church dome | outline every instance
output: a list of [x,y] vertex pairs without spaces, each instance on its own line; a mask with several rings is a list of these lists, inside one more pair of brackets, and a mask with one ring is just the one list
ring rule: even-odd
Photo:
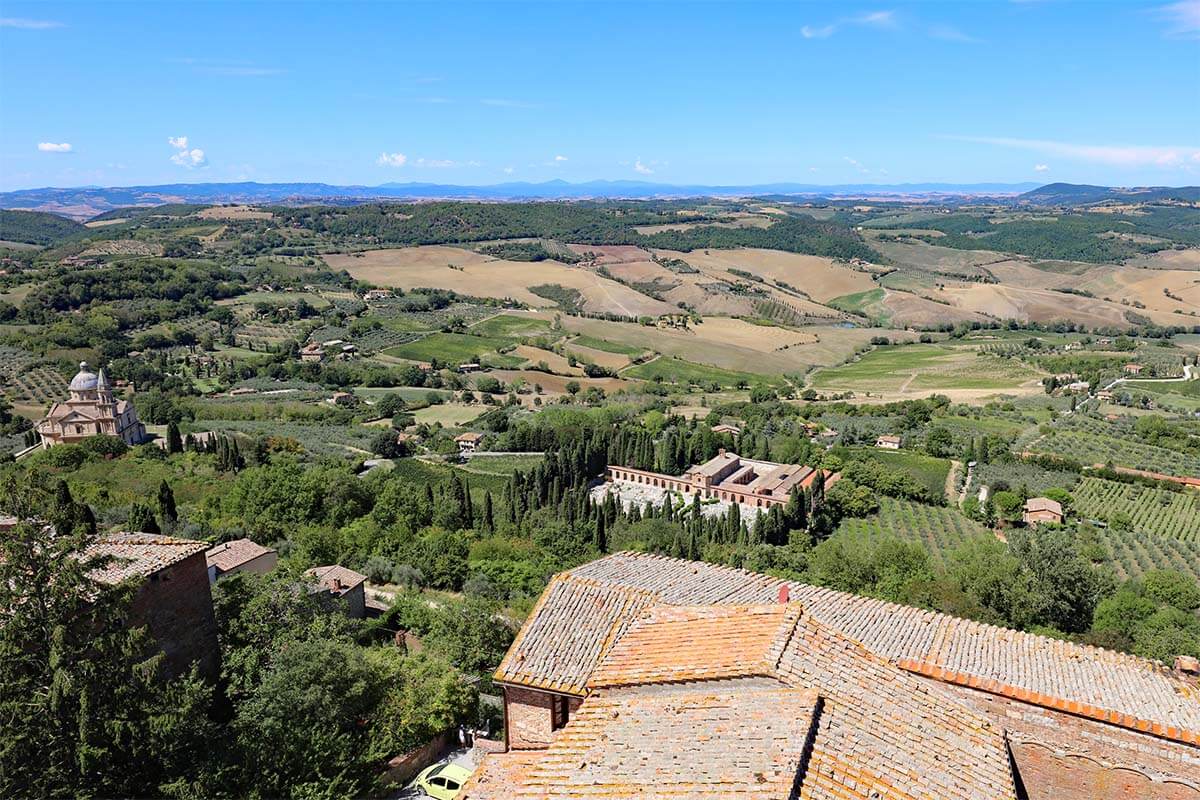
[[80,362],[80,370],[73,378],[69,386],[69,391],[85,391],[97,389],[98,378],[96,374],[89,371],[87,362]]

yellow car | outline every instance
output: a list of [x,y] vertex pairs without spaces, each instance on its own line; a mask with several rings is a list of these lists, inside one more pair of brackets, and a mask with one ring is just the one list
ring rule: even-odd
[[458,795],[463,785],[472,774],[471,770],[454,763],[440,763],[427,768],[419,774],[413,785],[417,789],[419,794],[441,800],[454,800]]

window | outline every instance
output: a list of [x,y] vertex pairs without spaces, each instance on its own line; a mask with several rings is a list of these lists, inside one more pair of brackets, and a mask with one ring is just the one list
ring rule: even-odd
[[460,784],[456,781],[452,779],[447,778],[445,781],[445,788],[449,791],[455,792],[459,790]]
[[551,722],[552,726],[552,730],[557,730],[565,726],[569,720],[569,698],[564,696],[552,695],[552,717]]

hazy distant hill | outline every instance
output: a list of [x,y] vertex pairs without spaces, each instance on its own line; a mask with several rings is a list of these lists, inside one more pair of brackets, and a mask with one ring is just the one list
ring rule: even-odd
[[792,195],[813,197],[934,196],[1014,196],[1037,185],[1032,183],[1010,184],[951,184],[933,183],[884,185],[856,184],[829,186],[793,183],[779,183],[741,186],[671,185],[636,181],[596,181],[577,183],[556,180],[539,183],[515,182],[484,186],[461,186],[426,183],[390,183],[377,186],[338,186],[321,183],[216,183],[115,187],[41,188],[0,193],[0,207],[49,211],[78,219],[86,219],[115,208],[176,203],[251,203],[255,204],[358,203],[376,200],[464,199],[497,200],[615,198],[638,199],[707,196],[733,196]]
[[1082,205],[1112,200],[1120,201],[1143,202],[1166,200],[1195,201],[1200,200],[1200,187],[1195,186],[1179,187],[1138,187],[1130,188],[1062,183],[1055,183],[1040,187],[1019,196],[1019,202],[1040,205]]

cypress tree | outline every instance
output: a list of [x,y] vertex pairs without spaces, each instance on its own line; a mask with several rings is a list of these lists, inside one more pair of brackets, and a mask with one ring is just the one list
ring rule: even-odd
[[608,548],[607,535],[605,517],[601,512],[597,517],[593,544],[595,549],[601,553],[608,553]]
[[183,443],[177,423],[173,421],[167,425],[166,445],[167,453],[172,454],[182,453],[183,449]]
[[493,505],[492,497],[490,491],[487,491],[484,498],[482,523],[484,530],[490,533],[494,532]]
[[177,509],[173,492],[167,481],[163,478],[158,489],[158,505],[159,513],[164,522],[172,524],[178,521]]

